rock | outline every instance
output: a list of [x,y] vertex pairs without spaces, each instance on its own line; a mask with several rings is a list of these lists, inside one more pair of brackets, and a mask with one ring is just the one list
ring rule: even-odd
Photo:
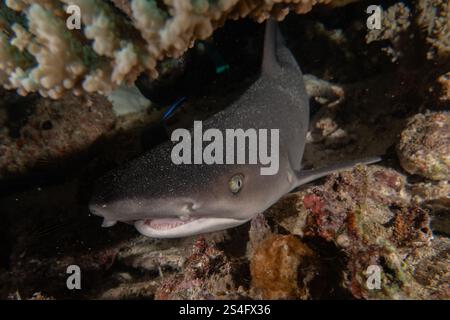
[[143,96],[135,86],[120,86],[115,90],[108,94],[107,98],[112,104],[114,112],[116,116],[121,116],[133,113],[145,111],[150,108],[151,102]]
[[449,266],[450,254],[450,241],[448,237],[437,236],[431,243],[429,247],[418,250],[414,250],[410,255],[405,258],[403,267],[407,273],[413,274],[415,282],[413,284],[412,288],[417,291],[413,296],[429,299],[443,299],[448,300],[450,296],[448,285],[450,282],[450,270]]
[[223,251],[219,250],[212,241],[208,241],[203,238],[199,238],[194,244],[181,272],[163,279],[160,285],[155,292],[155,299],[167,300],[190,299],[234,299],[238,298],[238,291],[235,287],[232,275],[232,266],[230,261],[225,255]]
[[[374,166],[369,168],[358,167],[353,170],[331,176],[323,186],[314,188],[302,199],[309,214],[305,230],[305,237],[318,237],[331,242],[344,254],[346,263],[343,285],[355,298],[418,298],[420,294],[422,298],[428,294],[417,290],[420,286],[415,279],[412,271],[405,270],[404,260],[410,252],[418,250],[427,250],[431,242],[432,236],[429,226],[429,216],[423,209],[409,205],[403,177],[394,171]],[[372,290],[366,285],[368,267],[374,265],[382,269],[382,273],[380,290]]]
[[117,258],[120,262],[127,266],[144,271],[157,272],[161,272],[166,269],[180,271],[188,254],[190,246],[192,245],[190,241],[184,241],[179,239],[162,241],[157,239],[153,239],[142,236],[129,240],[129,242],[119,251]]
[[397,146],[397,153],[402,166],[405,170],[411,174],[417,174],[429,179],[436,180],[450,180],[450,113],[446,112],[430,112],[425,114],[417,114],[409,120],[406,127],[402,133],[400,140]]
[[440,87],[441,95],[438,99],[442,102],[446,102],[450,101],[450,72],[448,72],[442,75],[437,79],[437,83],[438,83]]
[[250,221],[249,237],[249,241],[247,242],[246,255],[249,259],[253,256],[255,252],[266,238],[272,235],[272,232],[268,223],[263,214],[259,214]]
[[419,204],[427,204],[435,202],[445,202],[449,199],[450,191],[450,186],[449,182],[445,180],[439,181],[433,181],[421,182],[415,183],[410,185],[410,191],[413,197],[412,201]]
[[431,228],[434,233],[450,236],[450,185],[449,181],[441,180],[443,181],[435,181],[414,183],[410,187],[410,191],[413,196],[412,201],[423,206],[429,211],[431,219]]
[[68,95],[57,101],[36,97],[18,97],[14,94],[9,94],[7,99],[0,102],[0,107],[4,107],[7,112],[7,124],[0,132],[0,178],[25,174],[32,169],[44,170],[48,168],[63,170],[72,157],[76,159],[87,152],[91,145],[103,135],[111,131],[114,126],[115,119],[110,102],[104,97],[97,95],[78,97]]
[[271,220],[274,220],[275,225],[282,228],[288,232],[294,235],[303,236],[304,234],[303,230],[305,226],[306,220],[308,214],[303,204],[303,196],[306,194],[302,191],[298,192],[292,193],[285,196],[279,201],[271,207],[266,211],[266,217]]
[[252,286],[253,296],[257,298],[268,299],[292,299],[297,298],[306,299],[310,297],[308,287],[309,282],[316,276],[317,268],[317,258],[312,250],[295,236],[291,235],[271,235],[258,247],[251,260],[250,267],[252,279]]
[[[340,286],[355,298],[374,299],[388,299],[411,298],[423,299],[438,298],[448,298],[449,294],[445,287],[447,277],[435,275],[447,275],[449,268],[448,252],[450,248],[449,243],[441,238],[437,241],[431,232],[429,215],[426,209],[411,201],[410,187],[404,176],[394,170],[376,166],[359,166],[354,169],[329,176],[323,184],[307,188],[282,200],[286,205],[278,204],[268,212],[268,218],[288,232],[293,232],[304,235],[302,241],[307,243],[319,256],[327,252],[334,257],[335,272],[344,274],[335,290]],[[369,266],[377,266],[381,272],[381,289],[370,289],[367,284]],[[430,266],[426,255],[433,255],[435,270],[428,275],[424,271],[419,277],[415,268],[420,266],[424,270]],[[279,214],[279,208],[294,208]],[[301,233],[296,231],[302,224],[303,228]],[[433,283],[430,287],[423,283]],[[293,205],[293,201],[302,202]],[[440,259],[437,252],[442,252]]]
[[157,287],[158,287],[159,283],[158,281],[142,281],[135,283],[127,283],[129,282],[122,283],[118,286],[110,289],[103,293],[97,298],[101,299],[113,300],[126,299],[144,299],[152,298]]

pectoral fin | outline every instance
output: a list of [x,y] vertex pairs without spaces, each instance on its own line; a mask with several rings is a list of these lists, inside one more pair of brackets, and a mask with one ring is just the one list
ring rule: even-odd
[[108,228],[114,226],[117,222],[118,221],[109,220],[108,221],[105,217],[101,226],[104,228]]
[[382,160],[380,157],[371,157],[339,163],[321,168],[318,169],[304,170],[301,171],[296,174],[297,180],[296,187],[305,184],[333,173],[351,169],[358,164],[370,164],[378,162]]

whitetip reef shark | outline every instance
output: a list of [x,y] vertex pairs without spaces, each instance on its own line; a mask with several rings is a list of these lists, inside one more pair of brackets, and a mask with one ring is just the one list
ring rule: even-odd
[[266,24],[262,69],[260,77],[230,106],[203,122],[203,127],[224,130],[228,128],[253,129],[279,129],[279,169],[276,175],[260,175],[260,164],[174,164],[171,160],[172,141],[166,141],[123,167],[109,173],[99,180],[90,204],[90,210],[93,214],[104,217],[103,227],[113,226],[117,221],[133,224],[140,233],[148,237],[163,238],[176,238],[216,231],[241,225],[267,209],[283,196],[299,186],[336,171],[348,169],[359,163],[371,163],[379,161],[377,157],[342,163],[316,170],[302,170],[301,163],[303,156],[310,115],[308,97],[306,92],[302,73],[294,57],[285,44],[276,22],[270,18]]

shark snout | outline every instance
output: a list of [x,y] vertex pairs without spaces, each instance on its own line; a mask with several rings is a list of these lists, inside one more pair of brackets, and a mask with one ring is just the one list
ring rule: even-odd
[[102,226],[107,227],[114,225],[117,221],[126,222],[149,219],[166,218],[173,218],[185,220],[191,218],[200,217],[206,215],[201,210],[201,205],[197,202],[190,199],[130,199],[126,200],[110,202],[96,202],[92,201],[89,206],[90,212],[94,215],[105,218]]
[[89,207],[89,211],[94,215],[99,216],[104,218],[101,226],[107,228],[105,227],[110,227],[114,226],[117,222],[117,220],[111,219],[106,217],[107,215],[106,213],[101,206],[94,204],[90,204]]
[[90,204],[89,207],[89,211],[93,214],[98,216],[102,216],[99,206],[94,204]]

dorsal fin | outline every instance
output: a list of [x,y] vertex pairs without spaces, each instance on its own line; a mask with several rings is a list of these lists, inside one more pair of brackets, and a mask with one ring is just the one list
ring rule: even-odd
[[297,62],[292,53],[286,46],[285,41],[277,22],[273,19],[269,18],[266,23],[262,69],[262,75],[274,75],[278,73],[283,69],[288,69],[302,73]]
[[262,72],[264,74],[273,74],[277,72],[280,68],[280,66],[277,57],[277,46],[281,39],[277,39],[280,35],[277,23],[274,19],[270,18],[266,22],[265,30],[264,47],[263,55]]

